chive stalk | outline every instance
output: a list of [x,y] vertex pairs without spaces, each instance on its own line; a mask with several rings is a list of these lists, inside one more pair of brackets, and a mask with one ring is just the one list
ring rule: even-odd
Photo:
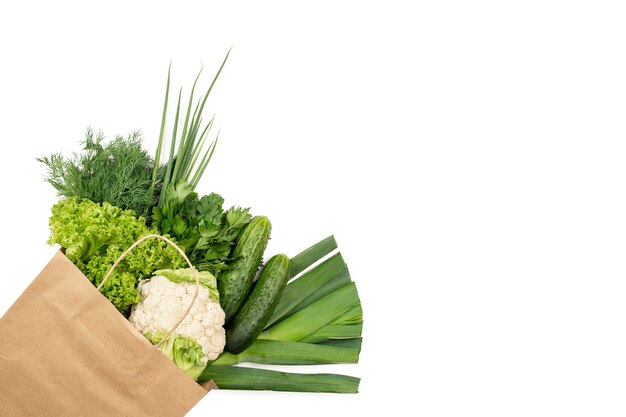
[[170,62],[167,79],[166,90],[163,109],[161,122],[160,131],[156,152],[154,160],[154,166],[150,188],[150,194],[154,195],[160,164],[161,156],[163,145],[165,128],[167,116],[167,111],[169,99],[169,95],[171,74],[171,62]]
[[179,91],[177,106],[173,131],[170,147],[170,152],[168,162],[166,166],[166,173],[162,189],[159,200],[159,207],[163,204],[166,191],[165,192],[166,185],[170,183],[172,176],[173,172],[174,158],[174,151],[176,146],[176,142],[179,119],[180,112],[180,108],[182,93],[182,87]]
[[[229,50],[207,91],[193,105],[197,84],[202,72],[202,68],[195,79],[191,89],[183,121],[181,113],[181,103],[182,89],[179,93],[176,115],[174,121],[174,129],[169,150],[169,159],[167,163],[158,205],[162,208],[165,203],[170,184],[177,184],[183,180],[194,190],[197,186],[208,165],[217,144],[217,138],[213,140],[206,150],[204,148],[207,140],[207,136],[213,124],[214,117],[203,127],[203,112],[208,98],[229,57]],[[170,72],[168,69],[168,78],[159,141],[155,158],[155,170],[153,174],[153,187],[155,186],[158,173],[159,163],[163,149],[165,125],[169,98],[170,78]],[[180,122],[182,122],[182,131],[179,138],[178,131]]]

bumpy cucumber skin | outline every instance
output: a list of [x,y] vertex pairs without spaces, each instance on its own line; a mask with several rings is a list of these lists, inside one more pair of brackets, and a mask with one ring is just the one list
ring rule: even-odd
[[234,354],[240,353],[253,343],[263,330],[273,313],[288,282],[291,271],[291,260],[287,255],[281,254],[273,256],[266,264],[250,295],[229,326],[226,335],[226,350]]
[[233,318],[244,302],[252,286],[253,280],[260,265],[271,233],[271,224],[268,218],[264,216],[255,216],[241,233],[233,251],[234,262],[231,267],[220,276],[218,287],[220,298],[220,303],[226,315],[226,322]]

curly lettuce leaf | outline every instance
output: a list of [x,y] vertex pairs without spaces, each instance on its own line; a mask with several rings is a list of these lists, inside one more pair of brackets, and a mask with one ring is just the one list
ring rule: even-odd
[[[100,283],[112,265],[125,250],[143,236],[159,232],[154,228],[148,228],[143,218],[138,218],[132,210],[123,210],[108,203],[98,204],[86,199],[80,201],[75,198],[60,200],[52,209],[52,215],[49,222],[51,233],[48,243],[61,245],[65,250],[66,255],[96,286]],[[183,267],[184,262],[175,249],[171,248],[164,241],[151,239],[146,241],[133,250],[118,267],[104,285],[102,292],[122,314],[128,315],[131,306],[141,300],[136,288],[138,280],[150,277],[155,270]]]
[[[160,351],[171,359],[174,363],[177,366],[191,378],[196,381],[204,370],[207,364],[205,360],[201,345],[192,338],[176,335],[171,335],[164,343],[159,346]],[[159,331],[143,335],[154,345],[160,344],[168,333],[160,329]]]

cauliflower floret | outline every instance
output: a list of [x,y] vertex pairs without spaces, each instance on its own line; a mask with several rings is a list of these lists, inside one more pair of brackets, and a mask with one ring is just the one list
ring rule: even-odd
[[[170,331],[176,323],[181,318],[191,302],[195,291],[196,284],[184,282],[180,283],[174,283],[164,276],[158,275],[147,281],[140,281],[138,290],[143,300],[134,306],[129,319],[131,324],[143,334],[154,333],[160,331]],[[190,313],[173,334],[191,338],[201,345],[204,356],[203,361],[215,360],[223,351],[225,344],[225,314],[220,305],[210,297],[209,291],[205,286],[200,286],[198,297]]]

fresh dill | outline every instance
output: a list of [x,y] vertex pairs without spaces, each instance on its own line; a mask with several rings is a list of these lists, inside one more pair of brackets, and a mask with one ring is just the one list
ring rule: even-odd
[[37,159],[48,167],[48,171],[45,178],[57,191],[60,196],[87,199],[98,203],[107,202],[120,208],[133,210],[139,216],[149,216],[152,208],[156,203],[160,192],[163,169],[158,169],[157,179],[153,180],[154,160],[142,146],[141,136],[140,132],[134,132],[126,137],[119,136],[105,145],[105,136],[100,132],[96,135],[92,129],[88,129],[82,150],[68,158],[59,153]]

